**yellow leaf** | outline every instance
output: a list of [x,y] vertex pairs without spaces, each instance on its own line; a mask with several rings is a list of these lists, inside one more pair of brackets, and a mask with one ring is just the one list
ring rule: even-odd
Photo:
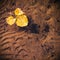
[[14,12],[15,15],[21,15],[25,13],[20,9],[20,8],[16,8]]
[[22,27],[24,27],[28,25],[28,19],[26,15],[19,15],[21,16],[17,16],[16,25]]
[[7,24],[12,25],[14,24],[16,20],[13,16],[10,16],[7,18],[6,19]]

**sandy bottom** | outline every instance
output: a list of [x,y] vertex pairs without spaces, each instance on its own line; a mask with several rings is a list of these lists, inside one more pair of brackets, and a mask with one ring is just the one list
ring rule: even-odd
[[[3,7],[0,10],[0,60],[60,60],[60,9],[57,3],[49,3],[49,0],[28,0],[30,1],[26,0],[5,0],[3,4],[0,7]],[[25,27],[22,28],[15,25],[15,24],[11,26],[6,23],[6,17],[11,16],[9,15],[13,15],[13,11],[17,8],[21,8],[24,11],[27,16],[29,20],[29,25]]]

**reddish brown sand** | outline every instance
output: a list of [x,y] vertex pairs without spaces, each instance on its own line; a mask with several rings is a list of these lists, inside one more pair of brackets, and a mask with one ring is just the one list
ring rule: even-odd
[[[56,1],[54,3],[54,0],[3,0],[5,1],[1,0],[4,2],[0,5],[0,60],[60,60],[60,7]],[[28,17],[29,21],[29,25],[27,27],[21,28],[19,27],[14,24],[15,25],[9,26],[6,22],[6,17],[10,16],[8,15],[12,15],[14,16],[12,12],[15,11],[13,10],[17,8],[20,8],[25,12]]]

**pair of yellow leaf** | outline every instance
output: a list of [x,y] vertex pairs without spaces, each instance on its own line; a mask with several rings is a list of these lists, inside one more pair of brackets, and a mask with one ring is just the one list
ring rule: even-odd
[[21,9],[17,8],[14,12],[14,13],[16,16],[16,18],[15,18],[12,16],[7,17],[6,20],[7,24],[12,25],[13,25],[15,22],[17,26],[24,27],[28,25],[28,18],[27,17]]

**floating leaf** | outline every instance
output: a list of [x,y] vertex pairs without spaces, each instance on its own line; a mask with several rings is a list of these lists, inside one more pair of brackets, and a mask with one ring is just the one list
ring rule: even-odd
[[14,12],[15,15],[21,15],[25,13],[20,9],[20,8],[16,8]]
[[13,16],[10,16],[7,18],[6,19],[7,24],[12,25],[14,24],[16,20]]
[[17,26],[24,27],[28,25],[28,19],[26,15],[19,15],[21,16],[17,16],[17,18],[16,22]]

